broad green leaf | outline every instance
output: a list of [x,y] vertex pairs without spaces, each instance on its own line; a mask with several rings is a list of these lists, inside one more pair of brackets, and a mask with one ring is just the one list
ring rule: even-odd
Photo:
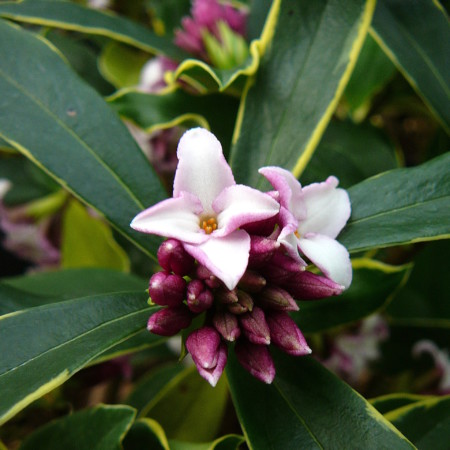
[[271,385],[266,385],[256,380],[243,369],[232,353],[227,364],[227,373],[234,404],[249,446],[252,450],[283,449],[331,449],[336,448],[349,449],[413,449],[413,445],[362,397],[311,357],[295,357],[276,353],[275,362],[277,376]]
[[191,0],[146,0],[145,4],[150,11],[152,18],[153,26],[156,30],[157,28],[166,35],[170,36],[174,36],[174,29],[181,27],[181,21],[184,16],[189,16],[190,14]]
[[[177,376],[181,374],[185,368],[182,364],[178,363],[163,366],[154,370],[137,384],[126,399],[126,403],[137,409],[139,416],[145,416],[148,412],[160,399],[171,388],[171,384],[177,383]],[[182,378],[186,377],[185,376],[184,372],[181,377]]]
[[123,17],[118,16],[110,12],[102,12],[98,10],[86,8],[81,5],[72,2],[45,0],[35,0],[22,2],[0,2],[0,16],[6,18],[21,22],[64,29],[89,34],[104,36],[152,53],[161,53],[176,60],[180,60],[187,55],[174,45],[171,40],[157,35],[148,29]]
[[273,40],[262,60],[255,80],[248,80],[241,103],[241,109],[235,131],[231,163],[237,180],[256,187],[262,183],[262,177],[258,177],[257,168],[268,165],[276,165],[293,170],[296,177],[300,174],[310,158],[336,106],[350,75],[365,37],[374,7],[374,0],[353,0],[346,2],[346,7],[342,8],[342,2],[335,0],[323,0],[312,2],[308,0],[287,0],[282,2]]
[[161,424],[169,439],[174,439],[182,441],[199,442],[209,441],[216,436],[222,422],[228,397],[227,384],[224,376],[213,389],[197,372],[195,368],[191,366],[176,377],[164,391],[163,395],[158,395],[158,401],[152,405],[146,414]]
[[370,106],[373,96],[378,93],[393,76],[397,69],[372,37],[368,34],[353,72],[344,92],[344,97],[353,115],[353,119],[360,120],[364,118]]
[[170,440],[170,450],[237,450],[245,441],[244,437],[237,435],[227,435],[213,441],[209,443],[197,443],[183,442],[172,440]]
[[135,422],[125,437],[123,444],[123,450],[140,450],[144,449],[159,450],[172,450],[169,446],[164,430],[155,420],[148,418],[141,418]]
[[268,13],[272,4],[272,0],[252,0],[246,26],[246,30],[248,39],[251,40],[256,39],[260,37],[263,31],[265,23],[268,18]]
[[82,449],[97,450],[122,450],[121,442],[125,435],[132,425],[135,414],[134,409],[124,405],[111,406],[102,405],[94,408],[77,412],[52,422],[32,433],[23,443],[19,450],[78,450]]
[[393,170],[368,179],[352,187],[348,191],[351,200],[352,214],[347,225],[339,237],[339,241],[351,252],[443,238],[450,236],[450,153],[445,154],[417,167]]
[[192,95],[178,89],[170,89],[158,94],[148,94],[132,90],[119,91],[108,100],[118,114],[130,120],[149,133],[161,128],[166,128],[177,125],[188,125],[192,124],[211,129],[221,142],[226,152],[228,149],[238,107],[237,99],[227,96],[215,94],[198,96]]
[[405,393],[395,393],[381,396],[369,400],[372,405],[382,414],[385,415],[389,412],[397,409],[404,406],[414,404],[430,398],[430,397],[421,395]]
[[450,395],[443,397],[437,397],[408,405],[389,412],[385,414],[385,418],[390,421],[412,442],[421,450],[446,450],[450,441]]
[[448,132],[450,131],[450,110],[448,106],[450,99],[450,66],[448,58],[450,51],[450,30],[447,14],[444,9],[437,1],[429,0],[412,0],[405,2],[394,0],[379,0],[373,19],[372,28],[374,32],[374,36],[390,58],[408,80],[412,86],[423,99],[441,122]]
[[130,262],[128,257],[124,250],[120,247],[114,239],[110,227],[99,218],[92,216],[77,200],[71,200],[67,206],[64,212],[62,223],[61,262],[62,267],[67,269],[71,268],[92,267],[107,268],[125,271],[129,271],[130,266]]
[[99,68],[104,77],[117,88],[121,88],[135,86],[139,84],[141,70],[144,65],[149,59],[149,55],[127,46],[114,42],[112,42],[103,48],[103,50],[98,61]]
[[28,293],[24,291],[0,282],[0,316],[15,311],[48,303],[48,298],[37,293],[38,291],[32,293]]
[[450,250],[450,241],[446,240],[427,244],[414,259],[414,268],[406,285],[396,296],[394,300],[388,307],[387,312],[391,320],[397,324],[417,326],[438,326],[450,329],[450,303],[447,296],[450,291],[450,281],[448,275],[448,257]]
[[63,383],[72,375],[104,351],[140,331],[144,328],[151,311],[146,302],[148,296],[140,291],[129,293],[107,294],[92,297],[85,297],[11,313],[0,317],[0,390],[2,394],[2,401],[0,405],[0,423],[4,423],[29,404]]
[[358,259],[353,261],[354,270],[352,283],[349,289],[340,296],[330,297],[315,301],[299,301],[300,310],[291,314],[303,332],[309,333],[322,331],[359,320],[384,307],[392,298],[401,285],[405,284],[411,270],[411,265],[397,266],[392,266],[368,259]]
[[350,122],[343,122],[331,121],[300,180],[303,186],[315,182],[325,181],[331,174],[338,178],[340,187],[347,188],[376,174],[398,167],[394,147],[380,131],[374,127],[367,124],[356,125]]
[[79,79],[64,62],[52,46],[43,39],[1,20],[0,25],[0,89],[2,101],[0,112],[0,135],[12,145],[55,178],[61,184],[95,209],[102,212],[114,226],[143,250],[149,254],[156,251],[159,240],[130,230],[129,223],[138,212],[166,196],[157,177],[125,127],[96,92]]

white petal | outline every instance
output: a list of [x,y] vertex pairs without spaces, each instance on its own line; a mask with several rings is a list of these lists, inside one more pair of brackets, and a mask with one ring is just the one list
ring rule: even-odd
[[325,275],[335,282],[347,288],[351,285],[352,275],[352,269],[349,254],[345,247],[335,240],[323,235],[308,234],[299,240],[299,247],[302,253],[314,263]]
[[298,180],[294,177],[292,173],[287,170],[277,167],[263,167],[258,171],[267,178],[272,185],[278,192],[280,196],[280,204],[289,210],[297,220],[303,220],[306,216],[306,212],[303,197],[301,185]]
[[338,235],[345,225],[350,215],[350,201],[346,191],[336,187],[339,181],[334,177],[329,177],[325,182],[312,184],[303,188],[304,199],[306,207],[307,215],[306,219],[300,222],[298,230],[301,235],[311,232],[328,236],[334,238]]
[[249,223],[256,222],[275,216],[279,211],[280,205],[270,196],[250,187],[242,185],[234,185],[225,189],[216,199],[213,203],[213,208],[217,214],[218,224],[218,230],[214,233],[218,236],[225,236],[241,226]]
[[194,196],[188,193],[182,192],[178,198],[172,198],[162,201],[138,214],[129,225],[134,229],[141,232],[178,239],[183,242],[194,244],[198,244],[208,239],[207,235],[200,229],[199,222],[199,215],[203,210],[200,201]]
[[201,128],[196,128],[188,131],[181,137],[178,147],[177,154],[179,161],[174,181],[174,187],[173,196],[177,198],[182,191],[190,192],[199,198],[203,206],[205,214],[213,214],[212,203],[214,200],[225,188],[235,184],[234,178],[232,172],[223,155],[221,144],[211,132]]
[[225,283],[228,289],[234,289],[247,268],[250,246],[250,237],[244,230],[238,230],[224,237],[214,238],[211,234],[209,239],[204,243],[199,245],[194,245],[184,244],[185,249],[189,253],[216,276]]

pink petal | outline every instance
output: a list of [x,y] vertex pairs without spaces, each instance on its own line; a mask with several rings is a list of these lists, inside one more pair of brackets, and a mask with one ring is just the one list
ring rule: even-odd
[[279,167],[266,167],[259,169],[259,173],[266,177],[275,189],[279,192],[280,198],[280,204],[290,211],[297,220],[303,220],[306,216],[306,212],[301,185],[298,180],[294,177],[292,173]]
[[335,238],[343,228],[350,216],[351,209],[348,195],[346,191],[337,187],[339,181],[334,177],[329,177],[325,182],[312,184],[303,188],[304,199],[307,212],[307,218],[300,223],[298,230],[301,235],[310,232],[324,235]]
[[237,230],[236,231],[224,237],[216,238],[211,235],[209,240],[199,245],[195,245],[185,244],[184,246],[187,252],[193,256],[199,263],[205,266],[231,290],[234,289],[247,268],[250,246],[250,237],[244,230]]
[[174,186],[173,197],[179,197],[181,192],[185,191],[194,195],[200,199],[205,214],[215,214],[212,205],[215,198],[226,188],[235,184],[234,178],[230,168],[223,155],[221,144],[211,132],[201,128],[194,128],[186,132],[180,140],[178,147],[177,154],[179,161],[174,181]]
[[177,198],[172,198],[162,201],[138,214],[129,225],[134,229],[141,232],[177,239],[183,242],[194,244],[198,244],[203,242],[208,239],[207,235],[200,231],[199,220],[198,215],[202,213],[203,209],[198,198],[186,192],[182,192]]
[[299,245],[300,249],[325,275],[346,288],[351,284],[352,276],[352,268],[349,255],[347,249],[335,240],[323,235],[308,234],[299,240]]
[[279,210],[279,204],[269,196],[255,189],[242,185],[233,185],[223,190],[213,203],[213,207],[217,214],[218,224],[218,229],[214,234],[217,236],[225,236],[245,224],[260,221],[275,216]]

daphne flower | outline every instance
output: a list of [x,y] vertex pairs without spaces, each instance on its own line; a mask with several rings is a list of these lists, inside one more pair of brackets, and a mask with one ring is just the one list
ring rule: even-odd
[[221,280],[230,290],[235,287],[247,268],[250,248],[250,237],[246,231],[239,229],[243,225],[272,217],[279,212],[279,204],[269,196],[247,186],[236,185],[232,172],[223,155],[221,145],[213,134],[204,129],[196,128],[185,133],[179,143],[177,154],[179,160],[174,182],[173,197],[163,201],[138,214],[132,222],[131,227],[138,231],[176,239],[182,243],[186,251]]
[[339,181],[334,177],[329,177],[324,183],[315,183],[303,188],[293,175],[289,171],[276,167],[260,168],[259,172],[264,175],[278,192],[279,200],[281,206],[280,213],[281,230],[278,240],[292,257],[305,264],[300,255],[299,251],[318,267],[327,277],[346,288],[350,285],[352,277],[352,270],[348,251],[335,239],[343,228],[350,216],[350,201],[346,191],[337,187]]

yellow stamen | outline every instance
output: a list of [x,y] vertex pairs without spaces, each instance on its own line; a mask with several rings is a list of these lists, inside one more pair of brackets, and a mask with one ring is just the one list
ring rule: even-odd
[[294,232],[294,233],[297,238],[300,239],[300,237],[301,237],[299,232],[297,231]]
[[205,232],[206,234],[210,234],[215,230],[217,229],[217,222],[215,218],[209,218],[205,220],[201,220],[201,227]]

